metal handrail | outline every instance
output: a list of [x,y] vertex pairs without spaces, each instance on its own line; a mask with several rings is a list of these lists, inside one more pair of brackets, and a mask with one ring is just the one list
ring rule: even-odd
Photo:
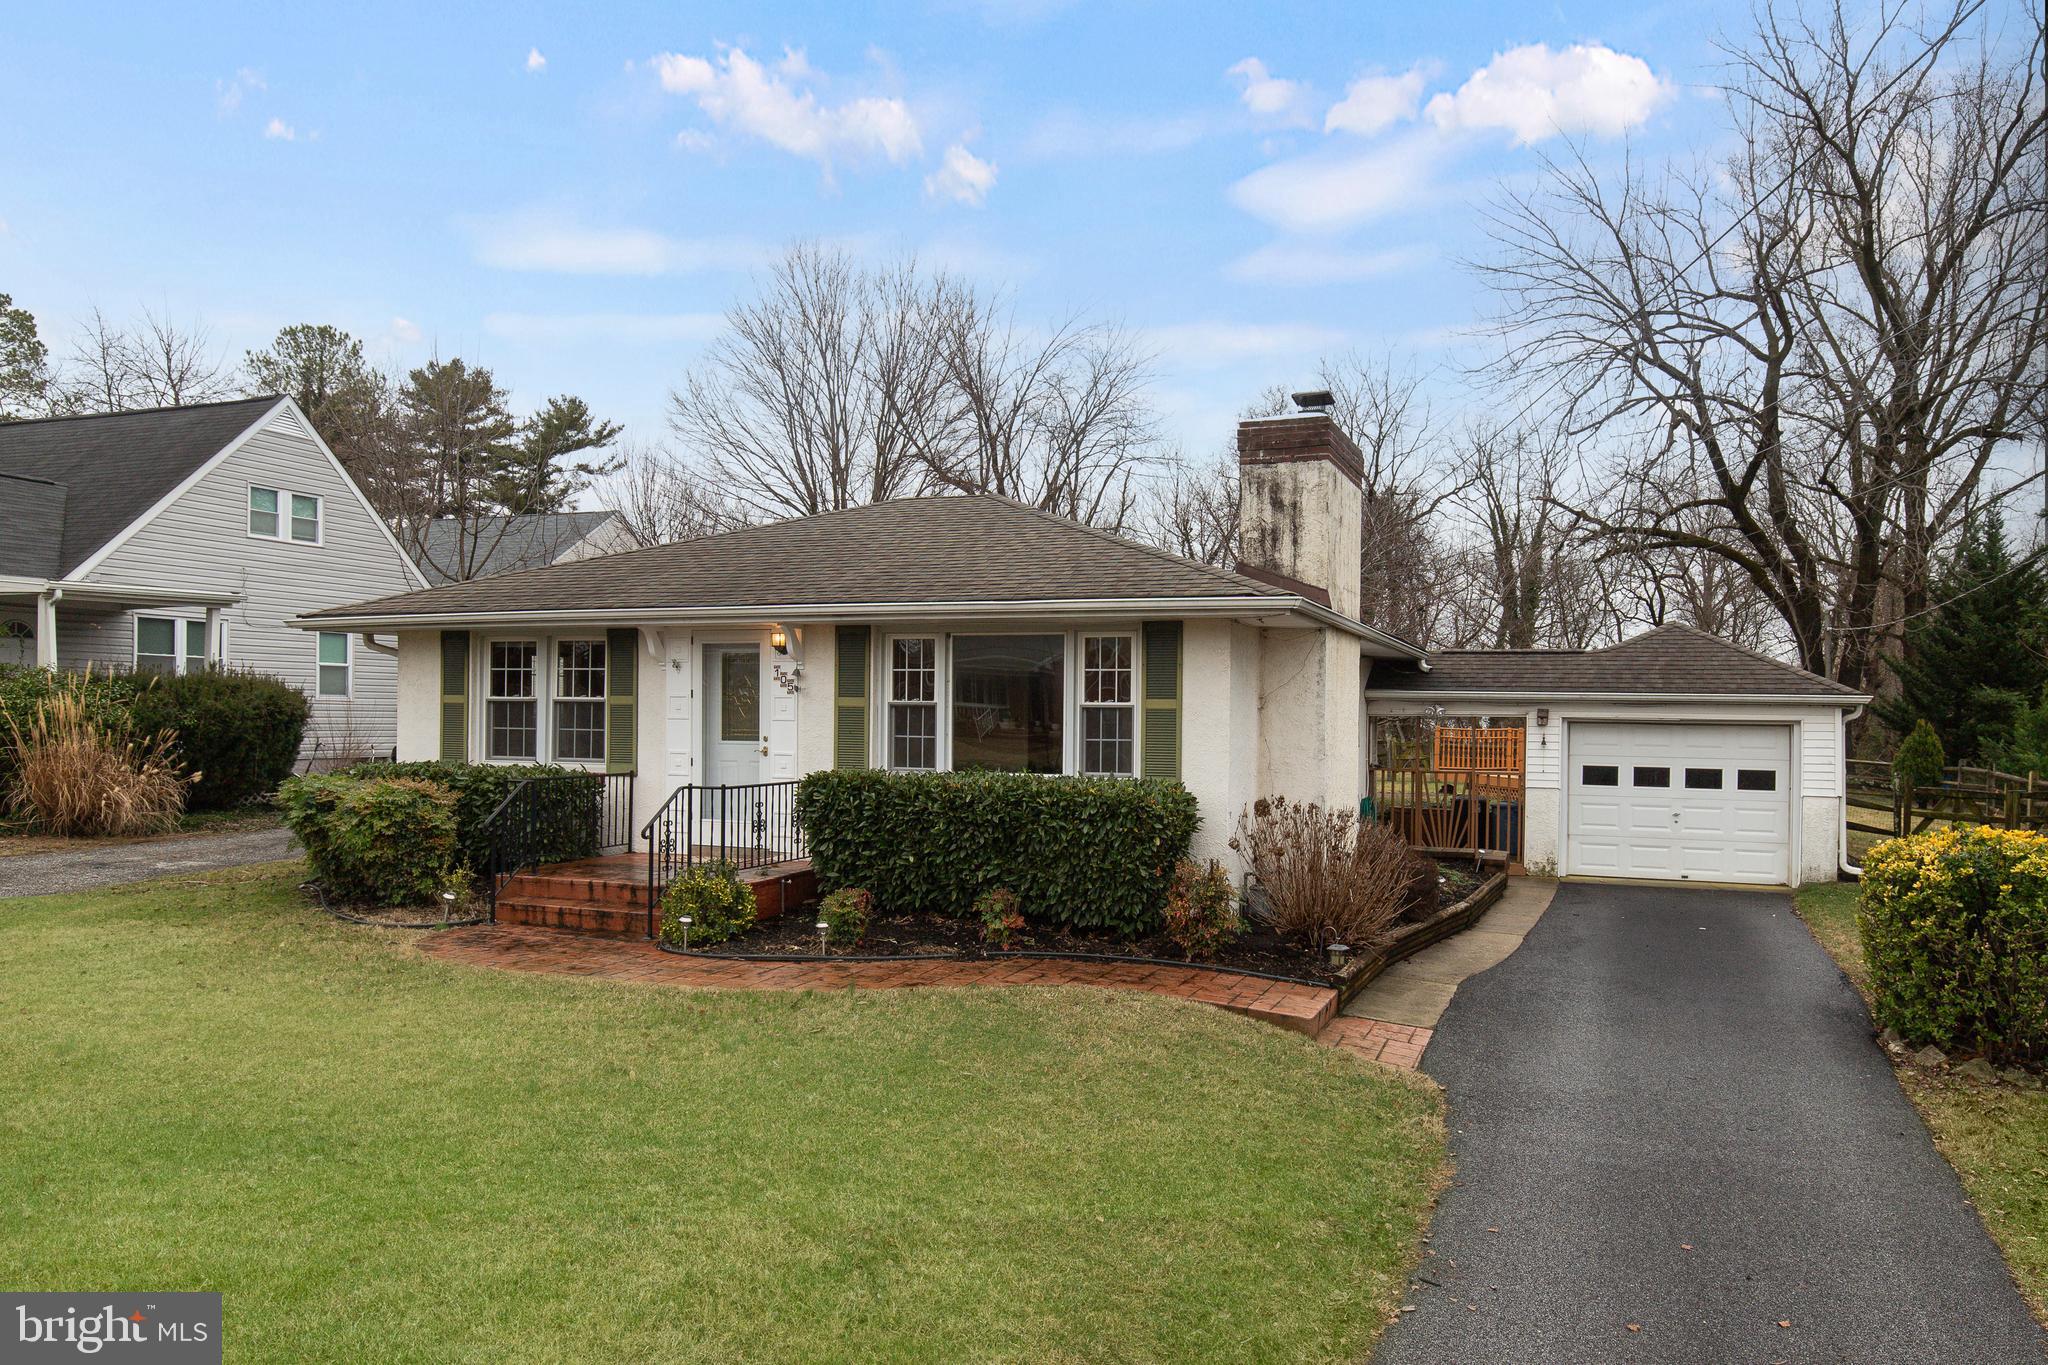
[[[516,874],[545,860],[561,858],[570,847],[587,857],[613,847],[632,852],[630,815],[634,773],[564,772],[521,779],[479,825],[479,837],[485,842],[484,891],[494,921],[501,886]],[[541,798],[550,786],[565,782],[590,784],[594,800],[586,812],[578,812],[573,804],[547,802]]]
[[807,839],[795,804],[796,781],[786,781],[714,786],[687,785],[676,788],[639,832],[648,847],[647,903],[651,938],[658,933],[658,905],[670,879],[698,865],[721,862],[743,870],[806,857]]

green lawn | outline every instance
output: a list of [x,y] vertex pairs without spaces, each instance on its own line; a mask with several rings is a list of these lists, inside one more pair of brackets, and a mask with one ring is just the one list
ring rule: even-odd
[[91,894],[0,903],[0,1282],[16,1288],[212,1288],[224,1292],[229,1359],[1330,1360],[1362,1356],[1403,1284],[1443,1158],[1440,1106],[1432,1086],[1221,1011],[1127,993],[1039,990],[704,994],[468,969],[423,959],[404,935],[329,922],[296,900],[297,863]]
[[[2048,1091],[1984,1084],[1911,1066],[1898,1069],[1903,1088],[1924,1117],[1939,1149],[1955,1168],[2038,1317],[2048,1323]],[[1804,888],[1797,897],[1798,910],[1814,935],[1853,983],[1868,996],[1863,951],[1854,921],[1857,887],[1850,885],[1820,885]]]

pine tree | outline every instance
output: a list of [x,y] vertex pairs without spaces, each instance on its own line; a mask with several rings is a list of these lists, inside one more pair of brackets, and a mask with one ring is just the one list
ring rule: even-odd
[[1987,741],[2010,733],[2016,708],[2048,682],[2048,662],[2038,650],[2048,588],[2036,556],[2014,558],[1996,513],[1967,518],[1959,542],[1930,585],[1930,598],[1939,607],[1907,625],[1905,658],[1893,669],[1900,688],[1898,696],[1877,706],[1878,717],[1902,735],[1922,719],[1930,723],[1954,764],[1984,763]]
[[1899,780],[1918,788],[1938,787],[1942,781],[1945,760],[1942,743],[1929,722],[1923,719],[1916,723],[1893,758],[1893,770]]
[[577,494],[597,480],[618,470],[624,460],[602,457],[574,460],[570,457],[586,452],[603,452],[623,431],[618,424],[595,419],[583,399],[565,395],[554,397],[522,425],[517,442],[506,449],[491,484],[491,499],[510,514],[549,513],[565,510]]

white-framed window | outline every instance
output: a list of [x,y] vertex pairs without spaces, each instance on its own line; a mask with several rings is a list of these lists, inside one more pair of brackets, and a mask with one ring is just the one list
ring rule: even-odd
[[1135,669],[1135,637],[1127,634],[1087,635],[1081,636],[1080,773],[1093,776],[1132,776],[1135,771],[1136,716]]
[[1068,771],[1065,740],[1068,717],[1066,667],[1069,638],[1065,633],[958,634],[950,639],[951,713],[949,756],[953,770],[1013,771],[1052,774]]
[[290,537],[293,541],[315,544],[320,543],[322,528],[322,500],[316,495],[293,493],[290,497]]
[[175,674],[199,671],[205,667],[208,655],[205,621],[165,617],[138,615],[135,619],[135,641],[134,664],[136,671]]
[[323,541],[323,499],[317,495],[252,484],[248,489],[248,533],[251,537],[316,545]]
[[903,636],[888,639],[888,766],[894,769],[930,771],[939,767],[938,642],[936,636]]
[[553,757],[558,761],[603,761],[606,756],[605,698],[606,694],[606,642],[602,639],[560,639],[555,642],[555,664],[553,698]]
[[489,642],[487,662],[486,719],[486,755],[495,760],[535,761],[539,753],[539,704],[537,666],[540,645],[534,640],[498,640]]
[[352,638],[346,632],[318,632],[317,637],[317,677],[316,694],[322,698],[349,698],[352,690]]
[[280,535],[280,493],[277,489],[251,485],[248,491],[248,535],[255,537],[275,539]]

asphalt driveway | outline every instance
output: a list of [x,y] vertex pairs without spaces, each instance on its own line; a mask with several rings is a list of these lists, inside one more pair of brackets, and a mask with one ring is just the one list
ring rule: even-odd
[[2042,1359],[2048,1350],[1995,1249],[1875,1046],[1865,1007],[1778,893],[1565,884],[1517,954],[1460,987],[1423,1058],[1423,1069],[1447,1088],[1456,1179],[1442,1201],[1411,1304],[1383,1341],[1379,1361],[1761,1361],[2010,1362]]

